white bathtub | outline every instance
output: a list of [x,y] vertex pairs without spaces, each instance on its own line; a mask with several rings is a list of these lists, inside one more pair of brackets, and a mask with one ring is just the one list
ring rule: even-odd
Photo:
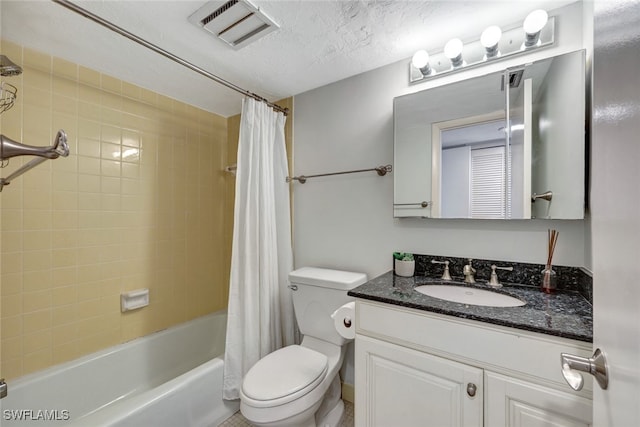
[[9,395],[0,401],[2,411],[1,426],[80,426],[185,427],[216,426],[239,409],[239,402],[230,402],[222,400],[223,356],[226,327],[226,312],[218,312],[154,334],[9,382]]

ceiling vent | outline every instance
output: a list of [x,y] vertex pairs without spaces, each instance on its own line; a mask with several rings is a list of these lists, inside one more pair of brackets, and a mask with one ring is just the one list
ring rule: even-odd
[[237,50],[279,28],[277,24],[257,7],[246,0],[231,0],[227,1],[212,1],[207,3],[188,18],[190,22],[213,34],[228,45]]
[[[524,67],[522,69],[511,71],[507,74],[507,80],[509,88],[515,88],[519,87],[523,77],[524,71]],[[505,75],[502,75],[501,82],[501,91],[505,91]]]
[[509,75],[509,85],[512,89],[513,88],[519,87],[523,77],[524,71],[524,69],[520,69],[512,72]]

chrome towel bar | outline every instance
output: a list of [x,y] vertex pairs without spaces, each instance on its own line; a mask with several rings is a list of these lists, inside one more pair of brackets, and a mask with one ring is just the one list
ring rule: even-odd
[[310,175],[303,175],[291,177],[286,177],[286,182],[290,182],[296,180],[303,184],[310,178],[329,176],[345,174],[358,173],[363,172],[376,171],[379,176],[384,176],[388,172],[392,171],[392,165],[386,165],[384,166],[379,166],[375,168],[355,170],[346,171],[329,173]]
[[429,206],[429,202],[425,201],[421,201],[423,202],[409,203],[394,203],[394,207],[397,206],[418,206],[422,208],[425,208]]

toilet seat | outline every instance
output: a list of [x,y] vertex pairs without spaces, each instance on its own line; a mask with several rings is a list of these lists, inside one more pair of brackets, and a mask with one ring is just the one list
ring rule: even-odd
[[297,399],[314,389],[325,378],[328,368],[328,358],[323,354],[311,349],[297,345],[291,345],[278,350],[264,357],[253,366],[245,376],[242,386],[242,398],[244,403],[254,407],[271,407],[281,405]]

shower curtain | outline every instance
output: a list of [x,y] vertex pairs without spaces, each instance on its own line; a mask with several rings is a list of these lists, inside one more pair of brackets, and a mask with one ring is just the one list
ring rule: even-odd
[[243,377],[256,362],[269,353],[285,345],[293,344],[295,323],[291,296],[288,287],[288,275],[293,266],[291,242],[289,186],[286,182],[288,170],[284,133],[285,115],[272,110],[267,104],[250,98],[244,98],[242,108],[237,164],[233,238],[224,369],[223,398],[229,400],[238,399]]

